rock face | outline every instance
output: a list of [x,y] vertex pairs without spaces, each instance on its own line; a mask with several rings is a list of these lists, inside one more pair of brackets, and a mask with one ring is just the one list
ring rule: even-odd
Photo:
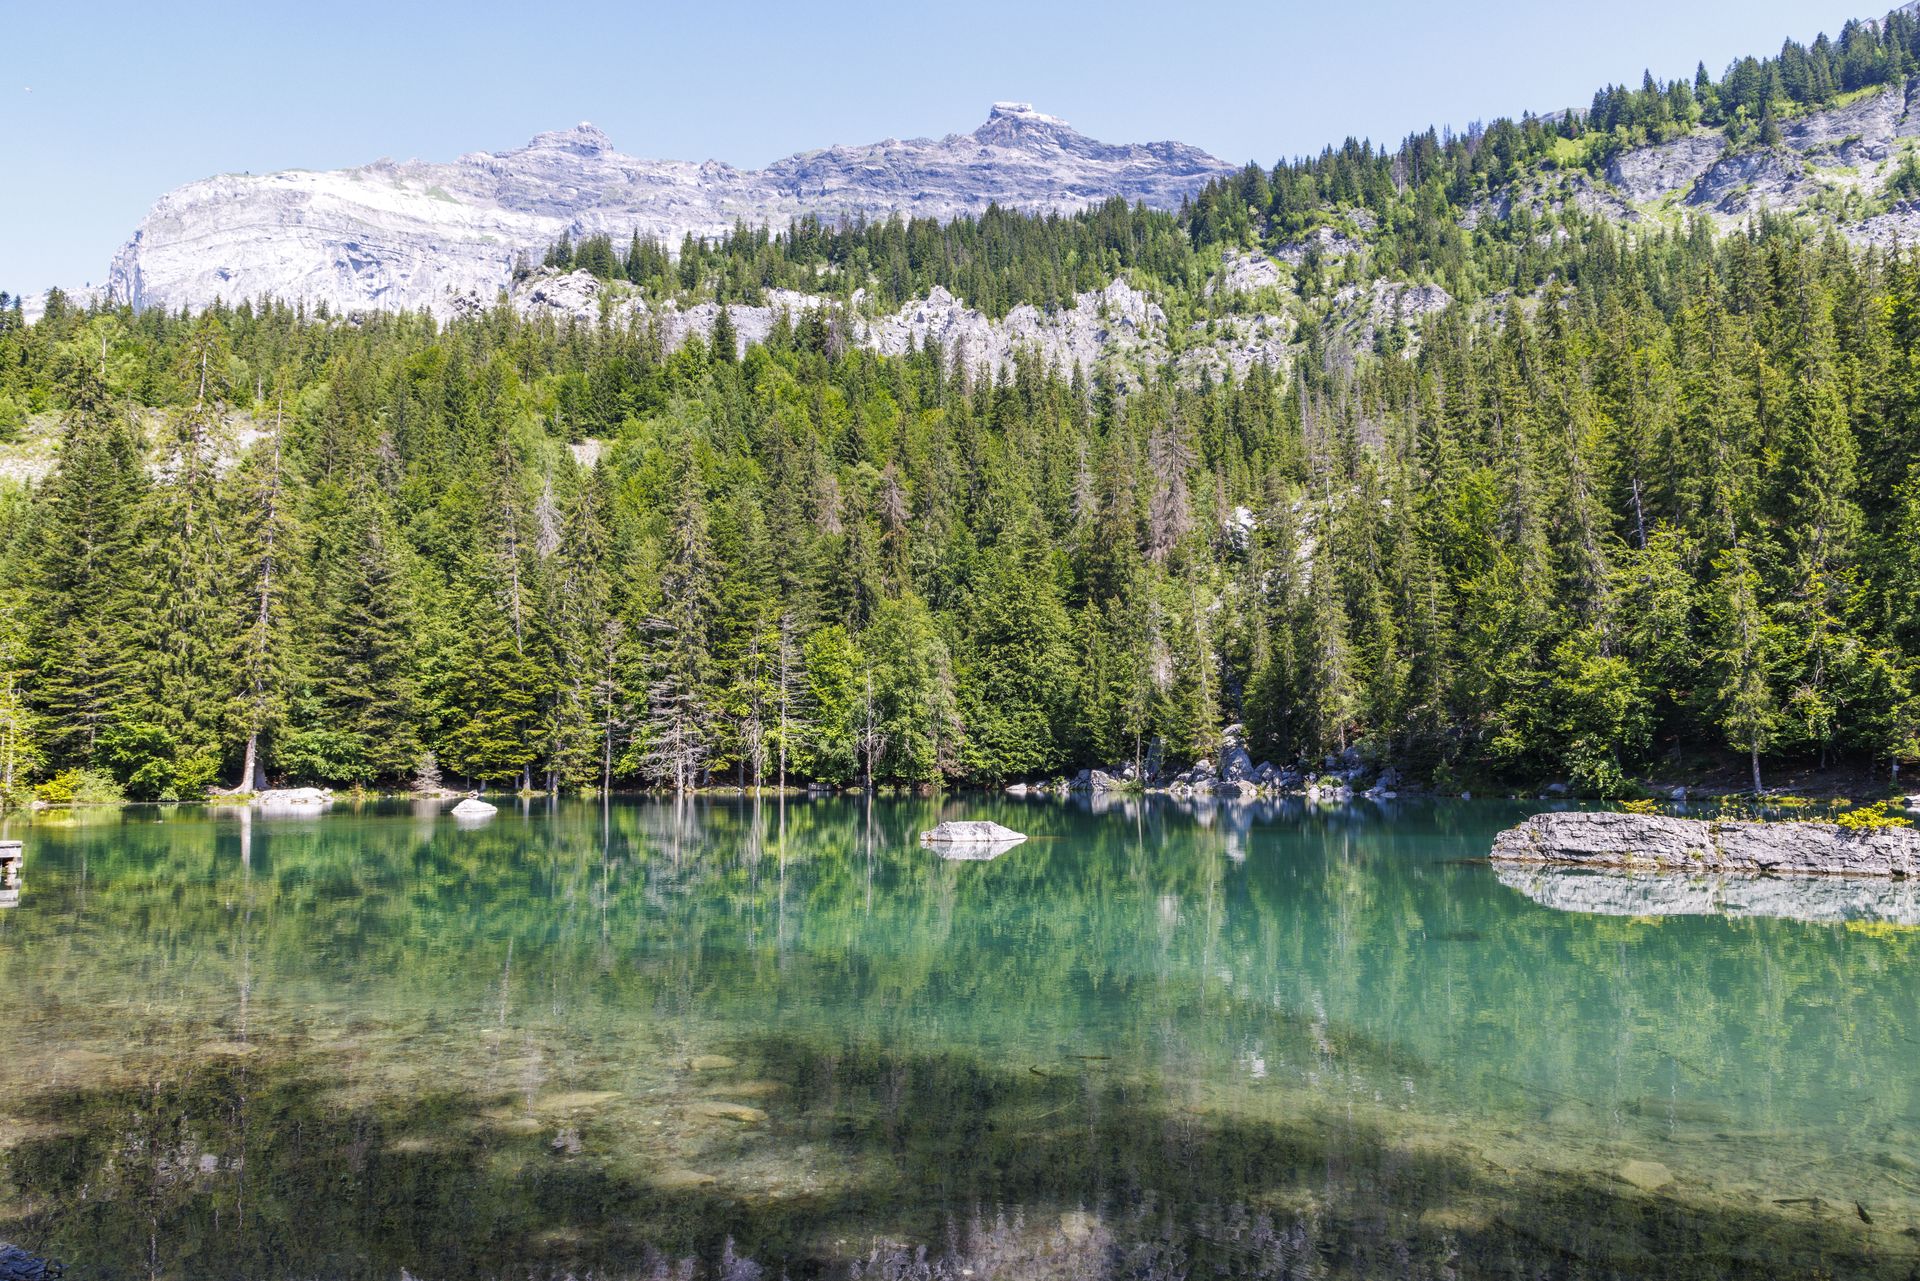
[[497,807],[489,803],[470,797],[459,802],[450,812],[454,818],[467,821],[477,821],[491,818],[497,811]]
[[[1711,214],[1724,225],[1740,222],[1761,207],[1783,213],[1803,210],[1823,193],[1883,194],[1911,139],[1920,136],[1920,76],[1901,86],[1890,86],[1835,107],[1810,112],[1783,122],[1779,144],[1730,152],[1725,137],[1717,131],[1701,129],[1668,142],[1622,151],[1609,160],[1605,173],[1607,193],[1592,193],[1578,202],[1626,221],[1640,221],[1641,212],[1630,207],[1674,200],[1694,212]],[[1890,213],[1880,213],[1842,228],[1855,241],[1899,246],[1920,240],[1920,220],[1898,206]],[[1594,203],[1608,195],[1617,207]]]
[[1828,823],[1708,821],[1623,813],[1563,812],[1536,815],[1497,836],[1490,856],[1497,862],[1547,862],[1590,867],[1778,874],[1912,876],[1920,871],[1920,831],[1906,827],[1853,832]]
[[1725,152],[1725,140],[1717,133],[1696,133],[1663,144],[1625,151],[1617,155],[1608,165],[1607,178],[1626,198],[1636,201],[1656,200],[1671,193],[1688,189]]
[[[1025,353],[1063,376],[1133,357],[1155,365],[1171,355],[1171,333],[1164,309],[1146,293],[1117,278],[1105,288],[1076,294],[1072,304],[1051,312],[1023,303],[996,320],[941,287],[889,313],[863,315],[864,291],[856,290],[843,317],[847,338],[856,345],[896,357],[937,342],[950,360],[963,359],[974,372],[994,377]],[[654,328],[665,351],[678,350],[690,337],[710,338],[721,308],[710,302],[683,307],[673,300],[657,305],[631,295],[608,303],[603,285],[585,272],[559,273],[547,268],[511,286],[508,302],[523,315],[595,323],[606,306],[611,317]],[[1191,344],[1177,356],[1181,370],[1244,375],[1255,362],[1278,368],[1287,361],[1294,324],[1284,316],[1260,313],[1223,316],[1194,324]],[[812,310],[836,305],[833,299],[792,290],[768,289],[763,303],[728,305],[738,354],[768,338],[781,315],[795,322]],[[469,316],[483,315],[494,307],[497,295],[470,291],[452,298],[452,312]]]
[[796,155],[755,172],[717,163],[643,160],[617,151],[606,134],[588,124],[540,135],[516,151],[472,153],[450,163],[381,160],[354,170],[224,175],[189,184],[161,197],[111,264],[109,297],[141,307],[177,308],[268,295],[346,310],[427,308],[448,315],[454,298],[475,293],[488,301],[508,282],[516,255],[539,251],[565,231],[576,238],[603,231],[623,241],[634,229],[676,246],[683,235],[721,236],[738,221],[780,227],[797,216],[880,219],[895,213],[946,220],[997,205],[1028,211],[1071,210],[1114,196],[1166,209],[1233,168],[1197,148],[1174,142],[1115,146],[1095,141],[1024,103],[999,103],[982,126],[969,134],[819,150]]
[[1158,303],[1118,278],[1105,289],[1076,295],[1074,307],[1049,314],[1027,304],[1014,307],[997,322],[937,286],[924,301],[906,304],[897,313],[855,325],[855,341],[884,354],[899,355],[937,340],[952,359],[963,357],[971,367],[996,371],[1012,362],[1016,351],[1033,350],[1049,368],[1070,373],[1075,364],[1090,368],[1109,351],[1139,349],[1164,337],[1166,318]]

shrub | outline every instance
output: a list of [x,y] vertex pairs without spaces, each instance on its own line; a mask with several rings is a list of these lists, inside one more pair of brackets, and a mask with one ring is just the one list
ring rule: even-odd
[[38,784],[34,790],[37,799],[52,804],[87,804],[118,803],[126,798],[117,781],[107,775],[86,769],[68,769]]
[[1889,812],[1886,802],[1857,807],[1839,815],[1834,819],[1835,824],[1844,830],[1858,832],[1908,827],[1912,825],[1909,819]]

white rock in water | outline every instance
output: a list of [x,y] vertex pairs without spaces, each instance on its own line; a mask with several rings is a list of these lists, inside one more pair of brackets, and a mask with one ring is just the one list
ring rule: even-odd
[[497,812],[497,807],[489,803],[473,798],[465,798],[451,809],[451,815],[457,819],[478,821],[490,818]]
[[949,821],[921,834],[921,844],[939,849],[945,857],[972,858],[990,858],[1027,839],[1026,835],[990,821]]
[[265,812],[292,813],[317,813],[331,806],[335,802],[332,793],[325,788],[310,788],[272,789],[261,792],[254,797],[252,803],[254,807]]

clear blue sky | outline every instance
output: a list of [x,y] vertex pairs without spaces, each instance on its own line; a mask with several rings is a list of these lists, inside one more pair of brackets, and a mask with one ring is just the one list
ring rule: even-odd
[[1836,0],[1619,0],[1601,5],[1393,0],[1350,6],[1280,0],[931,3],[702,3],[418,4],[353,0],[99,3],[94,0],[0,0],[0,288],[23,291],[102,280],[110,256],[161,192],[212,172],[344,167],[386,156],[446,160],[470,150],[513,148],[538,131],[593,120],[630,154],[759,165],[806,147],[972,130],[995,99],[1024,99],[1108,142],[1182,139],[1235,162],[1300,154],[1352,134],[1396,141],[1412,129],[1585,104],[1600,83],[1689,74],[1700,59],[1717,73],[1733,56],[1775,52],[1784,36],[1806,39],[1887,7]]

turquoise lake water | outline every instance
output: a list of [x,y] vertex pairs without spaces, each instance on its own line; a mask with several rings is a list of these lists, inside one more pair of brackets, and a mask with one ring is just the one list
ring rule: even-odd
[[[0,1238],[67,1262],[70,1277],[803,1277],[1327,1277],[1890,1276],[1920,1269],[1920,928],[1897,883],[1848,896],[1772,883],[1767,893],[1502,874],[1484,861],[1494,834],[1529,811],[1488,802],[1194,807],[959,798],[936,801],[531,802],[474,828],[402,802],[281,820],[201,807],[140,807],[7,826],[27,847],[25,893],[0,915]],[[1033,837],[989,862],[944,861],[915,839],[941,818],[993,818]]]

